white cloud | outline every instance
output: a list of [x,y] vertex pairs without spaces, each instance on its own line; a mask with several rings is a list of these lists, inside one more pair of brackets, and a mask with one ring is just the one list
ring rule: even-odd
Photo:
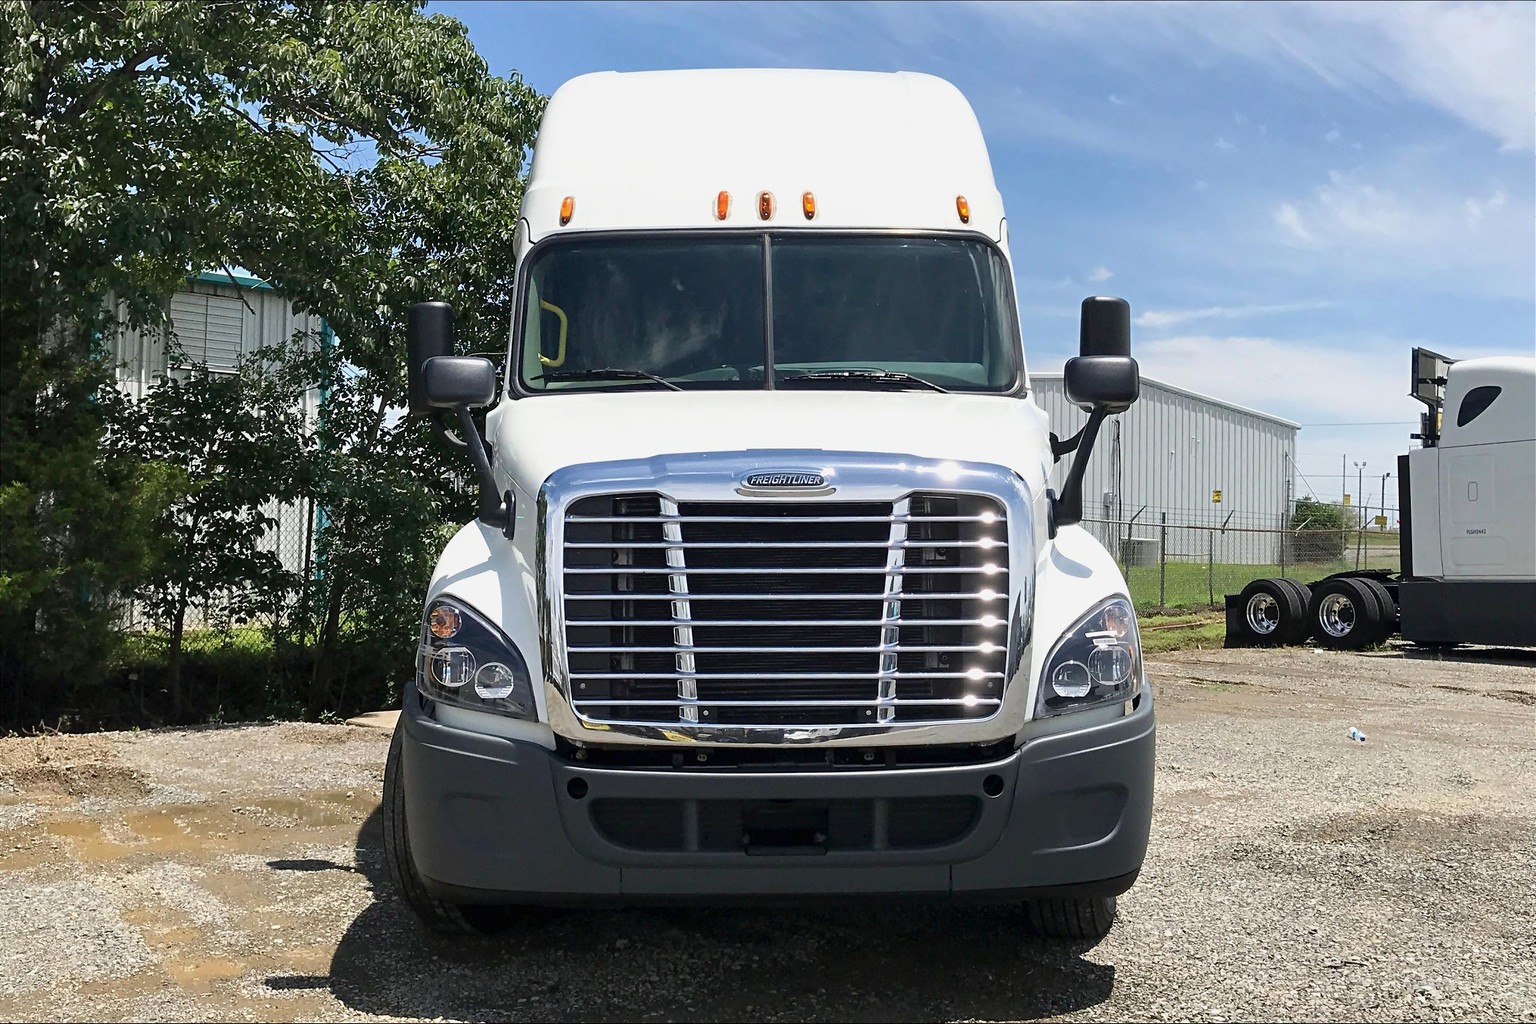
[[1531,257],[1530,226],[1533,212],[1529,203],[1514,203],[1503,188],[1493,184],[1472,194],[1426,182],[1410,182],[1400,186],[1379,184],[1355,173],[1334,172],[1306,198],[1280,202],[1270,211],[1282,243],[1315,252],[1330,252],[1350,257],[1354,269],[1367,270],[1372,260],[1400,274],[1405,265],[1438,271],[1451,268],[1470,274],[1487,274],[1485,284],[1529,298]]
[[1303,242],[1312,242],[1312,236],[1302,223],[1299,211],[1295,204],[1287,202],[1281,204],[1274,212],[1273,216],[1276,223],[1294,238]]
[[1341,134],[1338,129],[1332,129],[1324,135],[1324,140],[1331,143],[1339,140]]
[[1106,281],[1113,277],[1114,273],[1104,266],[1098,266],[1087,276],[1090,282],[1098,283]]
[[1203,62],[1226,56],[1259,64],[1278,74],[1316,78],[1343,92],[1371,97],[1409,96],[1439,109],[1498,140],[1505,149],[1536,149],[1536,65],[1530,53],[1536,26],[1536,6],[1528,3],[1404,4],[1321,2],[1288,4],[1115,4],[1093,5],[1024,4],[988,9],[1031,26],[1091,43],[1101,53],[1112,44],[1123,50],[1197,53]]
[[1215,306],[1195,309],[1175,310],[1148,310],[1136,316],[1134,321],[1137,326],[1151,328],[1165,328],[1202,320],[1216,319],[1231,320],[1325,309],[1334,306],[1331,302],[1310,301],[1297,303],[1230,306]]
[[1109,94],[1107,98],[1110,103],[1114,105],[1121,106],[1127,105],[1128,101],[1124,98],[1116,94]]
[[1474,197],[1466,199],[1464,205],[1469,226],[1476,226],[1488,212],[1500,209],[1505,206],[1507,197],[1503,190],[1499,188],[1486,200],[1480,201]]
[[1390,343],[1325,344],[1258,336],[1186,335],[1137,343],[1134,353],[1143,372],[1149,377],[1228,401],[1304,422],[1410,421],[1413,417],[1415,402],[1406,396],[1404,382],[1411,345]]
[[1229,152],[1238,148],[1235,144],[1222,137],[1217,139],[1215,143],[1215,148],[1225,152]]

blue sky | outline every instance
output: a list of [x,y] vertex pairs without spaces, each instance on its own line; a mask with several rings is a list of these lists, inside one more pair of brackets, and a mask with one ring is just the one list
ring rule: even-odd
[[1341,456],[1366,461],[1367,477],[1394,469],[1421,407],[1406,397],[1410,347],[1422,344],[1454,357],[1532,352],[1536,345],[1536,60],[1536,6],[1407,4],[612,4],[432,3],[430,10],[460,19],[495,73],[515,71],[542,93],[585,71],[744,66],[917,70],[947,77],[969,97],[983,127],[1009,218],[1027,355],[1034,370],[1055,370],[1075,351],[1077,304],[1088,293],[1127,297],[1135,314],[1134,351],[1147,375],[1301,422],[1298,493],[1338,498]]

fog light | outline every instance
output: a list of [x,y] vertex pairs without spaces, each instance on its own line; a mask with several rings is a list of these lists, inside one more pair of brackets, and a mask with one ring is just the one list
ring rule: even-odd
[[1066,661],[1057,667],[1051,678],[1052,687],[1060,697],[1079,698],[1085,696],[1091,691],[1092,683],[1089,667],[1077,661]]
[[475,693],[484,700],[498,700],[509,696],[513,691],[517,679],[511,667],[499,662],[491,662],[479,668],[475,675]]

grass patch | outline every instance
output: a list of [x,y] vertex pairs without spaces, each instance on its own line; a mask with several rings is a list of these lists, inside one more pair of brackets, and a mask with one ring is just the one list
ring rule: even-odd
[[1211,614],[1187,615],[1152,614],[1139,616],[1142,646],[1144,654],[1155,654],[1187,649],[1205,649],[1222,647],[1225,634],[1225,617]]

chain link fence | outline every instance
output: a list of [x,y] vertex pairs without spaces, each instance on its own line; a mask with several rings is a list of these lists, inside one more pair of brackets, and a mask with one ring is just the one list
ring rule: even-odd
[[1339,528],[1292,527],[1290,514],[1234,513],[1144,508],[1127,519],[1085,518],[1081,525],[1095,535],[1115,557],[1127,580],[1133,602],[1139,609],[1195,610],[1221,607],[1225,593],[1236,593],[1254,578],[1288,576],[1306,583],[1345,570],[1372,569],[1399,571],[1399,532],[1370,524],[1362,528],[1352,510],[1346,507]]

